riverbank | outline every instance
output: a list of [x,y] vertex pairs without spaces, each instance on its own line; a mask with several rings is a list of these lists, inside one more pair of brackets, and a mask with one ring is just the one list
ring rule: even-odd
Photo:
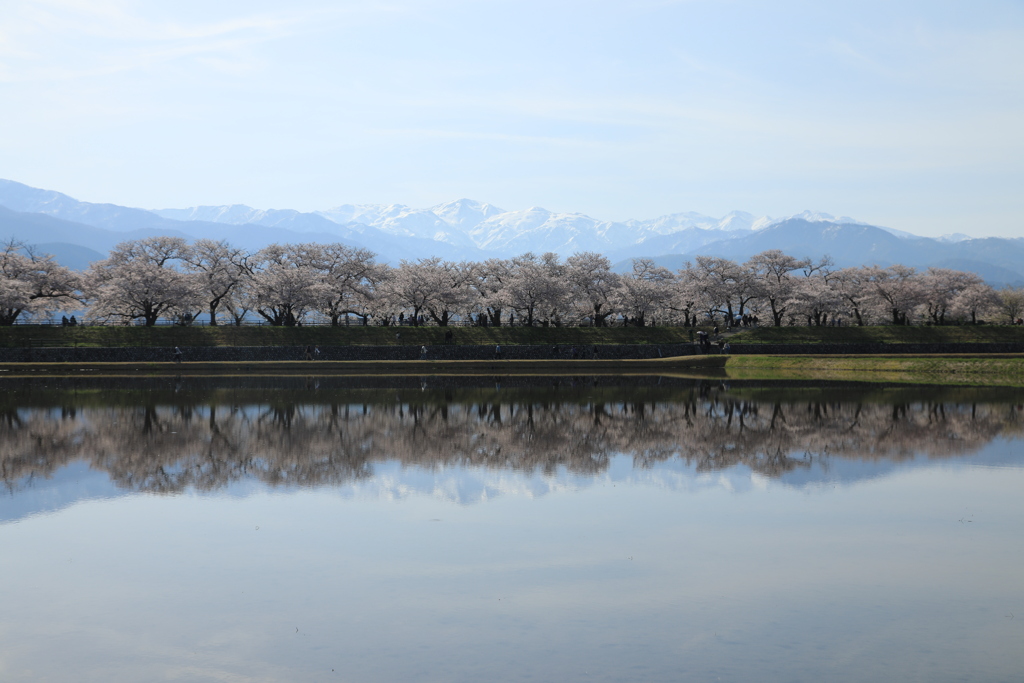
[[356,376],[369,377],[468,376],[681,376],[741,380],[905,384],[1024,387],[1024,354],[978,355],[957,354],[921,356],[887,355],[866,356],[826,355],[788,356],[756,356],[696,355],[660,358],[620,359],[508,359],[464,360],[248,361],[151,362],[23,363],[0,363],[0,377],[274,376]]
[[730,356],[725,367],[729,378],[762,380],[795,379],[865,382],[905,383],[950,385],[1024,386],[1024,354],[935,354],[914,356],[902,355],[789,355],[785,356],[765,355]]
[[890,344],[894,345],[919,344],[1024,344],[1024,326],[984,325],[909,326],[874,325],[870,326],[813,327],[803,326],[742,328],[730,337],[730,343],[744,345],[785,345]]
[[101,362],[75,364],[65,363],[0,363],[0,377],[94,375],[340,375],[415,376],[441,374],[454,375],[541,375],[558,376],[583,375],[652,375],[685,371],[721,371],[729,358],[725,356],[686,356],[657,359],[561,360],[416,360],[394,361],[290,361],[236,362]]

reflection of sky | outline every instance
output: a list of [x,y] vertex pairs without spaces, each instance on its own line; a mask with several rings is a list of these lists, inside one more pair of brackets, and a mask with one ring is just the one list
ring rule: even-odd
[[[740,493],[774,487],[809,489],[851,485],[862,481],[892,476],[905,470],[918,468],[1017,467],[1024,465],[1024,454],[1016,441],[999,438],[972,455],[936,460],[921,456],[895,462],[884,459],[871,461],[792,454],[792,458],[808,465],[792,469],[774,480],[741,466],[711,472],[700,472],[692,465],[678,459],[656,462],[645,468],[635,468],[632,457],[625,455],[611,457],[607,470],[592,476],[571,472],[561,466],[552,474],[480,467],[443,466],[431,468],[406,466],[394,461],[374,463],[372,477],[328,488],[332,494],[345,498],[403,499],[413,496],[427,496],[458,504],[476,504],[507,496],[534,498],[554,493],[615,484],[647,486],[679,492],[693,492],[714,488]],[[16,520],[24,516],[58,510],[80,501],[131,495],[131,491],[120,488],[110,481],[106,473],[93,470],[83,463],[75,463],[59,470],[52,478],[20,482],[16,492],[0,494],[0,523]],[[248,496],[274,488],[254,480],[234,481],[224,490],[210,495]]]
[[[965,460],[904,464],[853,485],[797,486],[736,471],[698,474],[668,467],[635,470],[626,458],[616,458],[606,473],[590,479],[559,474],[551,478],[470,470],[431,472],[380,466],[372,483],[333,489],[267,489],[241,483],[217,494],[133,495],[90,501],[0,526],[0,680],[185,681],[621,680],[1011,680],[1024,668],[1024,547],[1018,536],[1024,517],[1024,467],[978,467]],[[477,499],[486,490],[486,504],[453,505],[452,500]],[[531,487],[546,480],[541,496]]]

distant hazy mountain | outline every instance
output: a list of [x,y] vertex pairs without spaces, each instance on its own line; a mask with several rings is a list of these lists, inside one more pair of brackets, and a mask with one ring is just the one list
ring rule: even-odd
[[33,245],[39,254],[50,254],[57,262],[66,267],[75,270],[86,270],[92,263],[106,258],[106,254],[80,245],[62,242],[52,242],[48,243],[37,243]]
[[539,207],[510,211],[465,198],[423,209],[399,205],[341,205],[324,211],[262,210],[243,205],[205,206],[151,211],[108,204],[83,203],[59,192],[37,189],[9,180],[0,180],[0,236],[48,247],[60,261],[79,269],[123,240],[156,235],[222,239],[252,251],[271,243],[338,242],[370,249],[386,262],[432,256],[455,260],[513,256],[529,251],[539,254],[550,251],[566,256],[581,251],[596,251],[610,256],[619,271],[628,270],[634,257],[650,257],[675,270],[699,253],[743,260],[766,249],[780,249],[797,257],[830,255],[838,266],[901,263],[917,267],[938,266],[976,271],[993,284],[1024,283],[1024,240],[997,238],[974,239],[959,233],[933,239],[844,217],[809,211],[781,219],[735,211],[718,218],[693,212],[674,213],[647,220],[604,221],[581,214],[553,212]]
[[[769,249],[779,249],[796,257],[818,259],[828,254],[838,267],[872,265],[886,266],[898,263],[919,268],[931,266],[975,271],[993,285],[1024,284],[1024,239],[994,238],[970,239],[953,242],[916,236],[902,239],[889,230],[857,222],[845,223],[820,219],[811,221],[801,216],[770,222],[767,227],[730,239],[706,242],[685,251],[681,249],[675,253],[650,253],[656,262],[673,270],[677,270],[698,255],[717,256],[742,262],[754,255]],[[620,272],[628,272],[631,262],[624,258],[614,268]]]
[[0,237],[18,239],[32,244],[58,242],[78,245],[104,254],[121,241],[159,235],[179,236],[190,240],[200,238],[223,239],[246,249],[258,249],[271,243],[324,242],[340,242],[369,249],[395,260],[439,253],[447,256],[448,245],[430,240],[399,240],[362,224],[342,225],[318,215],[293,211],[258,211],[249,207],[199,207],[192,209],[155,212],[109,204],[81,202],[61,193],[33,188],[10,180],[0,180],[0,211],[6,207],[6,213],[0,213]]
[[137,239],[162,235],[189,237],[184,233],[173,230],[164,230],[153,228],[146,228],[124,231],[116,231],[63,219],[40,213],[16,212],[0,204],[0,239],[6,240],[13,239],[30,244],[55,243],[74,244],[84,246],[101,253],[105,253],[117,243],[130,239]]
[[80,201],[58,192],[38,189],[8,180],[0,180],[0,205],[17,212],[42,214],[65,220],[115,231],[131,231],[150,228],[173,231],[180,230],[182,226],[180,222],[168,220],[149,211],[110,204],[97,204]]

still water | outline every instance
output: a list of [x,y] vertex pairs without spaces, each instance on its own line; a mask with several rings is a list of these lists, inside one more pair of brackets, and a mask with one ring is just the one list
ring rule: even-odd
[[1024,390],[748,383],[665,378],[487,379],[252,378],[240,379],[0,380],[0,681],[1021,681],[1024,669]]

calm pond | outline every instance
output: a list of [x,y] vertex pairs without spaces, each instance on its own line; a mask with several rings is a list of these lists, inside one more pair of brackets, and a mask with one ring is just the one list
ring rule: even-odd
[[1020,681],[1024,676],[1024,390],[724,381],[661,377],[599,378],[249,378],[0,379],[0,681],[24,681]]

